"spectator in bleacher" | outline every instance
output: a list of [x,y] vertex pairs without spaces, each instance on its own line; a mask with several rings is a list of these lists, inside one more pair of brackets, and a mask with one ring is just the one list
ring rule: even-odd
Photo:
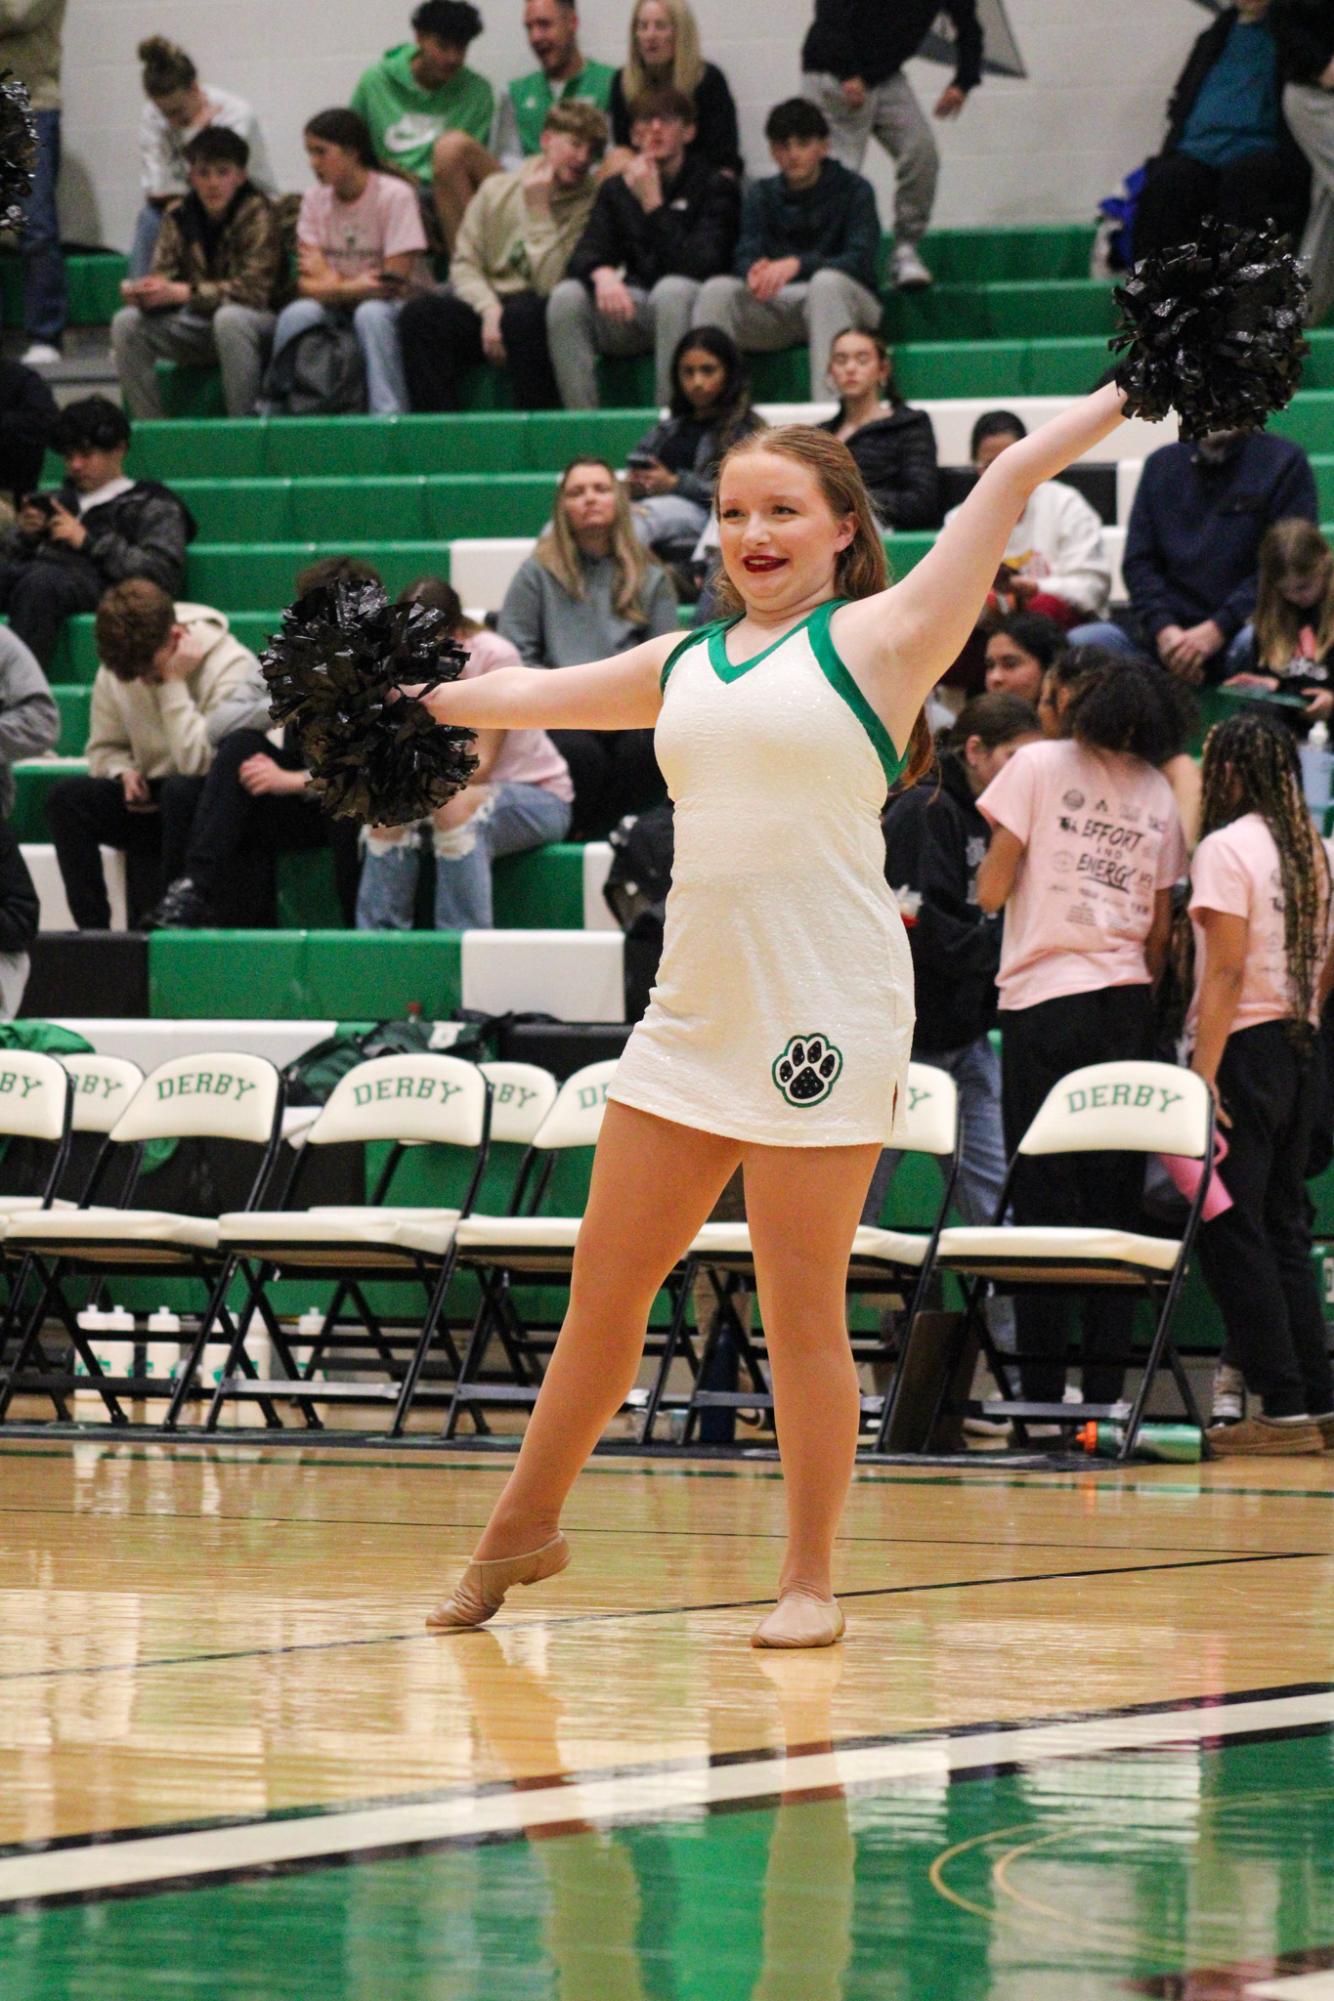
[[655,353],[654,400],[660,407],[672,398],[672,360],[692,320],[702,281],[731,270],[741,203],[736,179],[686,152],[697,121],[693,103],[672,86],[654,86],[632,105],[633,155],[622,172],[605,180],[570,260],[567,275],[554,288],[547,309],[548,339],[562,402],[568,410],[598,407],[597,354]]
[[867,7],[858,0],[816,0],[814,21],[804,42],[801,58],[805,91],[829,120],[834,157],[859,172],[872,134],[894,161],[896,182],[893,281],[900,289],[920,289],[934,281],[918,250],[930,222],[939,172],[939,156],[931,130],[903,70],[943,12],[954,24],[957,41],[957,72],[933,108],[938,120],[957,117],[982,78],[983,37],[974,0],[899,0],[896,6]]
[[[1177,746],[1177,723],[1155,668],[1129,660],[1108,662],[1083,674],[1067,709],[1065,738],[1022,747],[982,794],[978,809],[995,830],[978,878],[977,902],[984,911],[1006,910],[998,981],[1003,1054],[1002,1089],[1006,1148],[1012,1154],[1052,1086],[1076,1067],[1150,1055],[1152,987],[1163,967],[1170,932],[1172,887],[1185,871],[1186,850],[1170,785],[1158,768]],[[1017,1225],[1068,1224],[1135,1229],[1139,1215],[1144,1163],[1137,1155],[1091,1153],[1023,1159],[1013,1181],[1013,1219]],[[1045,1292],[1019,1295],[1016,1302],[1023,1394],[1032,1401],[1061,1403],[1070,1333],[1065,1298]],[[1086,1401],[1113,1403],[1121,1397],[1130,1349],[1134,1302],[1104,1288],[1084,1298],[1083,1390]]]
[[[1033,492],[1008,543],[1002,566],[1003,581],[987,602],[992,613],[1010,608],[1036,612],[1067,628],[1104,616],[1111,593],[1111,563],[1105,548],[1101,518],[1083,495],[1065,481],[1046,481]],[[982,414],[974,426],[969,450],[974,468],[979,475],[1009,446],[1028,434],[1022,420],[1013,411],[997,410]],[[950,521],[957,508],[945,515]]]
[[40,901],[17,838],[11,826],[0,821],[0,1018],[8,1020],[19,1015],[30,966],[29,954],[40,927]]
[[690,100],[695,112],[693,132],[686,150],[721,171],[739,176],[742,170],[735,103],[724,73],[701,56],[698,25],[688,0],[636,0],[630,19],[628,60],[615,75],[610,98],[610,120],[613,143],[621,148],[633,145],[632,108],[646,91],[670,88]]
[[[364,930],[412,930],[423,839],[428,832],[434,856],[434,926],[442,931],[492,928],[492,864],[503,856],[525,852],[564,838],[570,827],[574,793],[568,766],[547,733],[540,730],[482,730],[477,735],[478,768],[466,788],[418,825],[369,828],[357,906],[357,927]],[[402,593],[400,601],[421,603],[445,613],[451,634],[467,651],[464,679],[521,662],[512,643],[464,616],[456,591],[441,579],[423,578]]]
[[208,607],[177,602],[146,577],[133,577],[108,590],[97,609],[96,632],[99,665],[92,689],[86,775],[62,779],[47,794],[46,812],[71,912],[79,929],[108,929],[110,914],[99,850],[104,845],[158,860],[161,886],[184,876],[192,825],[221,733],[237,721],[239,703],[253,705],[259,662],[231,635],[225,615]]
[[24,496],[38,488],[45,454],[55,429],[58,411],[51,389],[34,369],[19,362],[0,359],[0,494],[17,506]]
[[[514,645],[524,665],[558,668],[613,656],[647,638],[673,631],[677,625],[676,600],[666,573],[635,535],[628,496],[611,466],[597,458],[579,458],[567,466],[558,484],[553,520],[511,582],[500,611],[497,630]],[[557,731],[550,734],[569,767],[574,787],[574,838],[602,838],[627,813],[641,811],[661,800],[666,790],[654,756],[652,730],[609,731]]]
[[1303,697],[1310,719],[1327,719],[1334,710],[1334,694],[1331,690],[1331,663],[1334,659],[1334,554],[1318,528],[1305,520],[1278,521],[1266,532],[1259,549],[1256,604],[1252,620],[1241,630],[1229,656],[1235,670],[1222,685]]
[[876,291],[880,228],[870,181],[830,158],[829,126],[820,108],[803,99],[789,99],[771,110],[764,129],[779,173],[751,184],[745,191],[733,275],[714,277],[702,285],[696,308],[696,323],[722,326],[745,352],[782,350],[805,341],[809,344],[810,400],[820,399],[834,337],[849,326],[875,331],[879,326],[882,308]]
[[416,195],[406,179],[378,171],[365,121],[350,109],[334,108],[315,115],[304,128],[305,149],[317,184],[303,195],[298,223],[298,297],[280,312],[274,333],[273,362],[289,343],[323,321],[351,322],[364,363],[368,408],[375,414],[401,413],[410,407],[398,335],[398,320],[410,291],[421,283],[427,242]]
[[1150,654],[1190,686],[1221,681],[1231,669],[1233,644],[1254,614],[1260,545],[1269,525],[1288,518],[1318,520],[1314,470],[1301,447],[1276,435],[1232,432],[1163,446],[1146,459],[1130,514],[1122,568],[1132,613],[1125,625],[1101,622],[1077,627],[1070,635],[1072,644],[1093,643]]
[[187,545],[197,530],[188,509],[169,488],[152,480],[131,480],[123,470],[132,430],[117,405],[99,395],[72,402],[59,413],[51,446],[65,461],[67,477],[57,493],[28,495],[13,527],[0,540],[0,608],[44,668],[49,666],[67,617],[93,611],[109,586],[131,577],[151,580],[171,595],[184,584]]
[[1037,709],[1046,676],[1066,647],[1066,636],[1060,625],[1039,613],[1013,612],[1001,617],[986,639],[986,692],[1003,693],[1019,698]]
[[191,184],[187,149],[193,139],[208,128],[231,129],[247,143],[249,176],[255,186],[271,196],[278,190],[257,119],[249,102],[232,93],[200,82],[194,62],[185,51],[162,36],[149,37],[137,45],[145,99],[138,133],[144,203],[138,216],[129,261],[129,278],[143,278],[153,269],[154,250],[165,212],[189,193]]
[[1210,1445],[1224,1454],[1314,1453],[1334,1448],[1334,1381],[1312,1247],[1306,1176],[1321,1085],[1317,1029],[1331,983],[1331,860],[1305,806],[1293,736],[1269,717],[1239,714],[1211,730],[1204,752],[1204,832],[1191,871],[1190,913],[1195,939],[1195,987],[1187,1024],[1193,1070],[1207,1082],[1227,1123],[1228,1153],[1217,1172],[1232,1206],[1201,1226],[1200,1263],[1225,1325],[1227,1353],[1263,1407],[1257,1418],[1208,1430]]
[[560,401],[548,343],[547,301],[562,277],[591,212],[597,189],[591,170],[606,146],[606,120],[594,105],[562,101],[547,112],[538,155],[513,172],[491,174],[470,201],[457,237],[448,285],[408,300],[398,326],[410,406],[415,412],[458,409],[463,374],[484,362],[508,372],[518,409],[551,408]]
[[[977,902],[977,875],[988,846],[989,827],[977,808],[977,799],[1020,747],[1039,738],[1039,722],[1031,705],[1013,694],[987,693],[964,704],[936,766],[915,785],[892,795],[883,817],[887,880],[905,915],[916,983],[917,1017],[912,1053],[915,1060],[947,1070],[959,1087],[962,1128],[959,1205],[967,1223],[991,1223],[1007,1165],[1002,1127],[1000,1059],[989,1038],[996,1019],[1002,925]],[[863,1214],[864,1222],[878,1224],[883,1200],[901,1155],[888,1149],[876,1167]],[[992,1332],[1003,1352],[1014,1350],[1014,1302],[996,1298],[987,1312]]]
[[1274,0],[1272,20],[1283,84],[1282,109],[1285,123],[1311,168],[1311,200],[1300,251],[1312,283],[1307,309],[1309,324],[1319,326],[1334,299],[1334,7],[1327,0]]
[[55,749],[60,735],[60,714],[46,676],[34,655],[11,628],[0,627],[0,817],[7,818],[13,809],[16,789],[11,766],[21,759],[40,757]]
[[538,151],[547,113],[554,104],[582,100],[608,114],[615,71],[611,66],[586,58],[578,44],[579,21],[573,0],[526,0],[522,20],[530,47],[540,66],[537,71],[511,81],[500,95],[491,149],[501,167],[512,170]]
[[734,441],[762,426],[753,408],[743,359],[731,338],[717,328],[699,327],[681,337],[671,361],[669,413],[640,439],[628,457],[625,481],[635,503],[632,512],[637,534],[664,562],[688,564],[709,521],[718,463]]
[[1194,237],[1206,214],[1251,228],[1271,220],[1294,237],[1301,235],[1310,179],[1304,158],[1285,123],[1280,98],[1279,61],[1268,0],[1232,0],[1194,44],[1168,105],[1168,130],[1161,153],[1151,160],[1134,219],[1134,252],[1137,259]]
[[61,160],[61,79],[62,35],[67,0],[8,0],[0,13],[0,71],[10,71],[28,90],[35,123],[36,149],[32,190],[23,204],[24,224],[20,235],[23,328],[27,343],[20,360],[33,368],[59,363],[67,317],[67,291],[57,203],[57,189]]
[[419,185],[428,222],[434,219],[442,248],[452,251],[467,202],[497,165],[487,150],[496,106],[490,82],[467,65],[469,46],[483,31],[482,17],[470,0],[422,0],[410,18],[415,41],[398,45],[362,73],[349,103],[368,125],[377,157],[385,167],[405,174]]
[[284,255],[280,225],[274,204],[249,180],[247,141],[225,126],[206,126],[185,148],[191,192],[167,213],[158,236],[150,275],[123,283],[124,307],[114,316],[110,336],[125,405],[132,418],[162,418],[164,410],[156,373],[156,358],[220,366],[225,407],[230,416],[248,415],[256,404],[284,277]]
[[821,426],[847,445],[857,465],[882,528],[912,530],[941,525],[938,466],[934,433],[928,413],[911,408],[896,389],[891,352],[878,333],[848,326],[835,337],[829,355],[829,381],[839,399],[839,412]]

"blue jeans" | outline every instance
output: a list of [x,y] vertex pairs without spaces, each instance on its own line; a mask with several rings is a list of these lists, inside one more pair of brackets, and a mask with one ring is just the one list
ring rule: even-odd
[[[495,859],[561,840],[569,830],[573,808],[540,786],[503,783],[489,788],[489,796],[463,827],[434,834],[435,860],[434,924],[436,929],[457,931],[493,928],[491,865]],[[357,929],[411,930],[420,860],[420,830],[414,829],[406,838],[377,853],[373,844],[365,855],[357,897]]]
[[[1156,661],[1158,651],[1146,635],[1142,641],[1132,633],[1111,621],[1094,621],[1072,628],[1067,635],[1067,645],[1074,646],[1094,644],[1128,655],[1141,656]],[[1253,627],[1247,623],[1224,648],[1222,671],[1215,677],[1206,670],[1206,680],[1222,679],[1253,665]]]
[[145,201],[138,214],[129,259],[128,275],[132,280],[148,275],[165,213],[163,209]]
[[67,323],[66,275],[61,248],[56,195],[61,153],[61,111],[45,110],[34,113],[37,139],[34,185],[26,206],[26,217],[21,239],[24,331],[31,340],[59,346]]
[[[368,409],[375,414],[404,414],[410,407],[397,328],[401,303],[369,298],[356,306],[351,317],[366,371]],[[326,308],[316,300],[297,299],[284,308],[277,320],[272,353],[274,357],[294,338],[326,317]]]
[[[986,1035],[967,1046],[948,1052],[919,1053],[917,1060],[948,1072],[954,1079],[959,1092],[962,1139],[960,1170],[955,1199],[967,1225],[991,1224],[1007,1164],[1002,1122],[999,1055]],[[862,1220],[874,1226],[902,1155],[893,1149],[884,1151],[874,1172]],[[988,1301],[987,1318],[993,1340],[1002,1353],[1014,1353],[1016,1348],[1014,1299],[994,1297]]]

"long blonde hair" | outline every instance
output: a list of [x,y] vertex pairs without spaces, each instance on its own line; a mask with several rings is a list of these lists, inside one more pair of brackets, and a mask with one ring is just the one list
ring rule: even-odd
[[[657,0],[673,22],[674,38],[671,86],[693,100],[704,72],[705,65],[701,54],[697,22],[687,0]],[[638,51],[636,32],[639,15],[647,0],[636,0],[629,24],[629,56],[621,74],[622,88],[627,106],[632,106],[652,84]]]
[[[1303,519],[1288,519],[1273,524],[1263,537],[1259,548],[1257,598],[1254,620],[1257,665],[1270,671],[1286,669],[1293,659],[1301,629],[1309,621],[1316,630],[1318,655],[1322,658],[1334,645],[1334,556],[1317,527]],[[1290,576],[1312,576],[1319,568],[1327,572],[1324,597],[1306,612],[1295,606],[1284,596],[1283,585]]]
[[[732,460],[757,450],[786,458],[811,471],[834,518],[854,517],[853,539],[836,557],[834,581],[837,597],[857,600],[887,590],[891,580],[882,539],[861,475],[847,446],[825,431],[802,425],[788,425],[756,433],[733,444],[720,465],[716,492],[720,492],[724,473]],[[896,784],[908,787],[929,769],[934,759],[932,740],[924,715],[919,713],[912,730],[904,766]],[[722,617],[735,617],[745,612],[745,602],[725,570],[718,571],[716,603]]]
[[643,594],[650,573],[660,567],[635,534],[627,491],[608,462],[597,455],[583,455],[569,462],[560,476],[551,523],[538,540],[534,552],[537,560],[574,601],[583,601],[587,584],[580,549],[562,500],[571,474],[582,466],[594,466],[605,470],[612,481],[616,498],[610,552],[618,572],[613,594],[613,605],[618,614],[634,625],[646,623],[648,615]]

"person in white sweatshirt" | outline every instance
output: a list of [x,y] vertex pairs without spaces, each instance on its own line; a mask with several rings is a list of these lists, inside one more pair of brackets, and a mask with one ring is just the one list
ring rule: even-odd
[[[1076,489],[1061,481],[1046,481],[1034,490],[1011,536],[1003,560],[1005,574],[993,596],[992,610],[1020,610],[1050,617],[1065,629],[1104,616],[1111,592],[1111,567],[1099,515]],[[979,475],[1010,445],[1028,434],[1022,419],[1012,412],[997,409],[981,416],[973,428],[970,456]]]
[[92,688],[86,775],[60,781],[47,796],[46,815],[72,914],[79,929],[107,929],[111,918],[98,848],[105,845],[157,861],[159,880],[149,900],[180,873],[197,806],[219,741],[236,722],[241,691],[252,688],[259,671],[256,657],[233,637],[224,614],[205,606],[177,602],[147,578],[129,578],[109,591],[98,606],[95,629],[100,663]]

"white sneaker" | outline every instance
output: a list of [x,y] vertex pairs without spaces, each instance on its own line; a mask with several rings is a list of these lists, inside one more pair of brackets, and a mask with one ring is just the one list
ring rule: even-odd
[[63,358],[61,350],[49,343],[34,340],[19,358],[21,365],[36,368],[60,363]]
[[934,283],[934,275],[925,264],[913,245],[903,245],[894,250],[891,268],[893,283],[898,289],[906,291],[925,289]]
[[1212,1388],[1210,1426],[1241,1423],[1245,1416],[1245,1382],[1241,1371],[1221,1361],[1216,1367]]

